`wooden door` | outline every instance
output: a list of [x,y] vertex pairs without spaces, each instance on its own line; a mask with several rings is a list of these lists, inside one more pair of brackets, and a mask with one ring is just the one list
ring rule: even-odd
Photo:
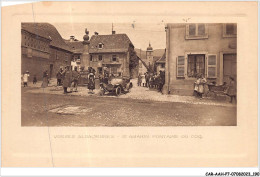
[[229,79],[230,76],[234,78],[236,82],[237,78],[237,63],[236,54],[224,54],[223,59],[223,82],[224,82],[228,83]]

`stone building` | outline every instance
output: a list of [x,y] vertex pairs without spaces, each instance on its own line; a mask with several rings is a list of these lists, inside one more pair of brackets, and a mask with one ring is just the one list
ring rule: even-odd
[[163,57],[161,57],[157,60],[155,62],[155,69],[157,74],[161,73],[159,72],[161,71],[165,71],[165,67],[166,53],[165,53],[161,56]]
[[[57,30],[53,25],[46,23],[21,23],[21,58],[22,62],[21,72],[23,73],[28,70],[31,76],[36,75],[38,80],[42,80],[42,75],[45,70],[47,70],[50,77],[56,77],[56,74],[61,66],[70,65],[72,54],[68,45],[66,44]],[[33,76],[28,79],[32,80]]]
[[218,85],[228,81],[229,76],[236,78],[237,73],[236,69],[237,55],[237,28],[236,24],[223,24],[219,23],[205,24],[197,24],[167,24],[166,31],[166,67],[164,93],[168,93],[184,95],[192,95],[193,91],[193,84],[198,74],[203,74],[209,82],[215,81]]
[[149,72],[154,72],[155,70],[154,71],[156,61],[160,59],[160,57],[156,56],[154,56],[154,51],[149,41],[149,46],[147,48],[145,52],[145,56],[142,56],[142,51],[138,52],[140,53],[137,52],[137,56],[138,54],[140,59],[139,62],[139,74],[143,74],[147,72],[149,69]]
[[73,53],[71,61],[71,65],[73,69],[76,65],[79,69],[83,67],[85,68],[85,66],[83,66],[82,59],[82,55],[84,51],[84,48],[83,41],[76,40],[74,36],[70,36],[70,39],[68,40],[64,40],[66,44],[70,47],[70,49]]
[[[136,54],[134,50],[134,46],[127,35],[125,34],[116,34],[115,34],[114,30],[113,33],[109,35],[100,35],[96,32],[91,38],[89,42],[89,66],[95,69],[97,73],[98,74],[102,74],[105,70],[112,74],[122,76],[131,76],[136,75],[135,78],[137,75],[138,70],[137,69],[135,74],[134,71],[130,73],[130,64],[131,66],[130,60],[133,60],[132,61],[136,59],[138,64],[138,58],[137,60]],[[138,65],[134,67],[136,68],[137,67],[138,69]]]

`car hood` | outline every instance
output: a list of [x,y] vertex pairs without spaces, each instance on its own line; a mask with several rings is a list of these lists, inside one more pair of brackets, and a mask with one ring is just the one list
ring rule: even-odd
[[113,78],[110,83],[113,85],[120,84],[124,83],[123,82],[123,79],[121,78]]

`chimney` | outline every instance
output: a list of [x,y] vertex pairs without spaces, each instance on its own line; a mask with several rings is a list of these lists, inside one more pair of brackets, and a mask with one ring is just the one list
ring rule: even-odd
[[116,30],[115,32],[113,29],[112,34],[116,34]]
[[74,41],[75,40],[75,36],[70,36],[70,42]]
[[98,32],[94,32],[95,36],[96,35],[100,34]]

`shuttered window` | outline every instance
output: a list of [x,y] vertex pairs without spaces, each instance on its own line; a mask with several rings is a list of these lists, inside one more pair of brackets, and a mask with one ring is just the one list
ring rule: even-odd
[[193,23],[195,24],[187,24],[186,27],[186,39],[204,39],[208,38],[208,24],[204,24],[200,23],[201,24],[197,24]]
[[183,56],[178,56],[177,59],[177,77],[184,77],[184,76],[185,66],[184,68],[185,64],[185,57]]
[[216,68],[217,64],[217,56],[215,55],[208,55],[208,63],[207,67],[208,65],[207,72],[207,77],[210,78],[216,78],[217,72],[217,66]]
[[112,55],[112,61],[114,62],[118,62],[119,61],[117,55]]

